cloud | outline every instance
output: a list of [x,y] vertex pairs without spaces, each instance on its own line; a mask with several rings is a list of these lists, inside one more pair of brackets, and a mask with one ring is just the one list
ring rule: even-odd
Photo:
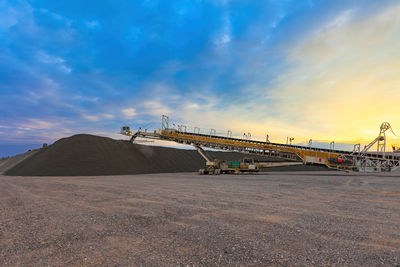
[[59,57],[49,55],[46,53],[42,51],[39,51],[37,54],[39,60],[44,63],[53,64],[59,64],[65,62],[65,60]]
[[40,52],[37,52],[37,56],[40,61],[46,64],[52,64],[57,65],[59,69],[66,73],[70,73],[72,71],[65,63],[65,59],[56,56],[52,56],[42,51],[38,51]]
[[211,2],[216,5],[221,6],[226,6],[232,1],[228,0],[212,0],[209,2]]
[[326,28],[337,28],[345,26],[350,20],[354,12],[354,9],[347,9],[341,13],[335,18],[330,22],[328,23]]
[[232,28],[230,20],[228,15],[226,15],[223,20],[223,26],[222,30],[218,33],[217,34],[214,40],[214,44],[218,47],[216,48],[221,48],[231,42],[232,38]]
[[223,33],[216,39],[216,43],[219,47],[220,46],[224,45],[230,42],[232,38],[229,33],[225,33],[227,32]]
[[148,114],[156,116],[160,116],[164,114],[168,114],[171,113],[171,109],[170,109],[158,99],[152,99],[154,100],[144,101],[141,105],[143,108],[143,112],[144,114]]
[[86,24],[87,27],[94,30],[101,29],[101,23],[97,20],[90,20],[92,21],[87,21]]
[[[290,68],[271,83],[273,90],[268,92],[266,98],[270,100],[272,109],[280,111],[279,119],[304,130],[307,124],[311,129],[302,132],[310,134],[319,132],[320,138],[333,138],[349,140],[365,139],[372,135],[371,128],[374,134],[382,121],[390,121],[400,129],[400,119],[395,115],[397,108],[392,99],[400,99],[400,50],[393,44],[400,42],[400,21],[398,17],[400,10],[399,4],[367,17],[362,17],[349,21],[348,18],[352,12],[346,11],[335,20],[335,27],[320,26],[325,31],[317,31],[313,34],[306,37],[303,41],[292,46],[287,61]],[[346,22],[346,27],[337,27]],[[333,24],[329,21],[328,26]]]
[[100,97],[92,97],[84,96],[80,94],[80,95],[73,96],[73,99],[83,101],[95,103],[98,103],[100,99]]
[[[389,120],[395,129],[400,127],[395,102],[399,97],[399,21],[395,14],[400,14],[397,2],[384,1],[379,4],[337,1],[331,3],[306,1],[239,2],[231,1],[169,1],[164,6],[153,0],[150,6],[133,0],[120,9],[110,2],[91,7],[90,14],[75,5],[59,5],[52,1],[41,3],[21,1],[0,1],[0,81],[0,113],[5,114],[0,120],[3,125],[13,124],[13,128],[2,130],[12,137],[15,130],[31,133],[31,138],[54,137],[66,120],[71,131],[62,135],[78,132],[115,133],[115,125],[125,118],[135,118],[135,126],[158,127],[160,114],[166,114],[179,123],[201,127],[205,133],[214,128],[224,135],[228,128],[239,136],[250,131],[254,137],[265,139],[265,133],[269,133],[272,140],[285,142],[287,135],[295,135],[296,141],[341,139],[354,140],[374,137],[381,121]],[[29,117],[39,119],[45,123],[30,121]],[[106,10],[114,10],[114,16],[108,16]]]
[[7,1],[2,1],[0,4],[0,14],[1,12],[0,21],[0,32],[1,34],[1,30],[7,31],[8,30],[12,27],[16,25],[25,17],[32,13],[33,10],[30,5],[23,1],[22,2],[18,2],[18,4],[14,3],[14,5],[8,5]]
[[17,21],[21,18],[22,14],[16,10],[12,8],[8,8],[6,11],[2,10],[4,16],[0,16],[0,29],[7,29],[13,26],[19,22]]
[[[191,101],[176,102],[170,119],[180,121],[191,126],[200,126],[204,132],[213,127],[223,134],[229,129],[234,131],[238,137],[245,132],[252,132],[253,137],[264,141],[266,133],[270,135],[271,140],[285,142],[287,136],[294,136],[298,142],[307,142],[310,138],[317,142],[331,141],[353,143],[368,143],[378,135],[380,124],[384,121],[389,121],[395,130],[400,128],[400,120],[397,115],[398,107],[395,100],[400,98],[400,50],[395,44],[400,43],[400,4],[375,10],[368,16],[363,15],[363,10],[349,9],[339,12],[336,18],[327,21],[305,36],[286,45],[283,50],[276,50],[286,56],[284,66],[275,78],[262,82],[261,65],[243,65],[255,83],[246,83],[241,88],[241,92],[230,93],[235,97],[225,94],[216,94],[215,90],[205,91],[198,97],[195,92],[186,93],[185,98]],[[389,143],[399,141],[389,134]]]
[[136,116],[136,114],[137,114],[135,109],[133,108],[128,108],[121,110],[122,114],[127,118],[132,118]]
[[199,104],[195,103],[190,103],[190,102],[186,104],[184,108],[184,109],[193,110],[198,110],[200,108]]
[[113,119],[115,116],[111,114],[103,114],[103,117],[107,119]]
[[31,118],[26,120],[29,122],[18,124],[19,126],[25,128],[26,130],[35,129],[46,129],[44,130],[53,129],[59,127],[60,123],[56,122],[52,122],[39,119]]
[[114,117],[114,115],[110,114],[91,115],[85,114],[84,113],[83,118],[85,118],[85,119],[93,122],[97,122],[102,120],[103,119],[113,119]]
[[95,122],[100,121],[101,118],[99,116],[91,115],[83,115],[84,118],[90,121]]

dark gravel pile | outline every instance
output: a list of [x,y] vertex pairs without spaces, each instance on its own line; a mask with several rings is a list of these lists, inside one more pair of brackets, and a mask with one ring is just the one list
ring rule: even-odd
[[4,158],[0,159],[0,173],[5,172],[21,162],[26,159],[30,157],[38,151],[39,150],[35,149],[12,157]]
[[[47,148],[42,150],[5,172],[6,175],[21,176],[76,176],[105,175],[130,174],[158,173],[179,172],[190,172],[197,171],[205,166],[205,161],[196,150],[188,150],[133,144],[127,141],[119,140],[85,134],[81,134],[65,138],[59,140]],[[226,152],[212,152],[209,154],[215,158],[227,160],[237,160],[247,157],[252,157],[264,161],[275,161],[277,160],[261,156],[250,156],[246,154]]]

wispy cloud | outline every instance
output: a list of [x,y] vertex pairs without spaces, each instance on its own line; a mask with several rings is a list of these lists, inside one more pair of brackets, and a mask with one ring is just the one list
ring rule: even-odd
[[56,56],[52,56],[42,51],[39,51],[37,54],[38,59],[42,62],[46,64],[52,64],[57,66],[60,70],[64,72],[69,73],[72,71],[65,63],[65,59]]
[[115,116],[111,114],[103,114],[103,117],[107,119],[111,119],[115,118]]
[[29,118],[28,120],[27,118],[27,122],[18,124],[19,126],[27,129],[52,129],[56,128],[61,124],[57,122],[52,122],[39,119],[31,118]]
[[[112,114],[108,114],[107,113],[103,114],[99,114],[97,115],[89,114],[84,114],[82,115],[84,119],[85,119],[92,122],[97,122],[105,120],[110,120],[115,118],[116,117]],[[126,111],[125,109],[125,115],[127,114],[132,115],[132,111]]]
[[[374,129],[382,122],[387,120],[400,127],[400,121],[396,115],[396,105],[392,105],[392,100],[400,97],[400,59],[399,49],[391,44],[399,42],[400,30],[400,23],[398,16],[400,4],[381,11],[373,16],[360,18],[347,23],[346,27],[340,28],[333,28],[307,37],[299,44],[294,45],[287,60],[292,66],[289,70],[278,77],[272,85],[275,90],[268,92],[268,97],[273,99],[272,107],[282,112],[281,119],[286,120],[296,118],[291,124],[303,129],[306,124],[310,126],[310,135],[313,131],[325,137],[329,136],[333,138],[352,139],[366,138],[370,132],[366,129]],[[347,17],[349,12],[345,10],[345,15],[340,15]]]
[[[0,110],[0,124],[10,128],[2,128],[2,139],[30,138],[43,139],[84,132],[114,135],[120,125],[129,119],[138,127],[142,126],[158,128],[160,114],[166,114],[179,123],[201,127],[205,133],[214,128],[224,135],[228,129],[239,135],[249,132],[263,140],[268,132],[272,140],[284,142],[289,135],[295,135],[297,143],[309,140],[367,140],[376,135],[376,129],[382,121],[390,121],[395,129],[400,127],[395,101],[399,98],[400,56],[399,3],[395,1],[306,1],[170,1],[162,5],[156,1],[139,2],[131,1],[122,7],[106,1],[92,7],[89,13],[72,2],[61,6],[52,2],[42,3],[22,0],[16,1],[0,1]],[[112,9],[114,16],[104,15]]]
[[8,3],[4,1],[3,0],[0,4],[0,13],[2,14],[0,17],[0,32],[1,34],[1,30],[7,30],[12,27],[18,24],[26,15],[31,13],[33,10],[30,5],[23,1],[22,1],[17,4],[12,5],[8,5]]
[[163,104],[161,100],[157,99],[152,99],[154,100],[144,101],[141,105],[143,109],[143,113],[158,116],[160,116],[160,114],[167,114],[171,113],[171,109],[169,108],[164,104]]
[[328,23],[326,28],[328,29],[331,28],[337,28],[345,26],[350,20],[354,12],[354,9],[348,9],[342,12],[330,22]]
[[95,122],[100,121],[101,118],[99,116],[91,115],[83,115],[84,118],[90,121]]
[[220,49],[224,46],[231,42],[232,38],[232,30],[231,23],[229,17],[229,15],[225,15],[225,16],[223,19],[223,26],[221,31],[217,33],[217,34],[214,40],[215,45]]
[[367,143],[377,135],[380,124],[384,121],[390,121],[395,129],[400,127],[400,121],[396,114],[397,106],[392,99],[400,99],[400,59],[399,49],[392,44],[400,42],[400,22],[397,15],[400,11],[400,5],[381,9],[366,18],[351,8],[340,13],[333,21],[329,21],[298,41],[292,43],[286,52],[286,69],[279,76],[262,86],[254,86],[248,94],[256,97],[242,102],[225,103],[224,95],[216,96],[204,95],[215,102],[210,106],[205,106],[202,100],[194,101],[195,93],[187,97],[193,101],[178,105],[176,116],[193,125],[203,125],[205,132],[209,128],[230,129],[239,134],[248,131],[261,138],[268,133],[283,143],[287,136],[294,136],[302,142],[312,139],[321,141],[330,140]]
[[135,109],[133,108],[125,108],[127,109],[122,109],[121,112],[126,118],[132,118],[136,116],[136,114],[137,114]]
[[89,27],[91,29],[96,30],[101,29],[101,23],[97,20],[91,20],[86,22],[87,27]]

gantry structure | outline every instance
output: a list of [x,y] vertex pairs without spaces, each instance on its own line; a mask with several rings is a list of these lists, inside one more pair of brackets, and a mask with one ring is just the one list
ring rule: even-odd
[[[133,142],[137,137],[170,141],[182,144],[192,145],[196,148],[203,147],[238,152],[263,155],[273,158],[278,158],[290,161],[298,161],[304,164],[313,164],[324,165],[330,168],[346,171],[379,172],[389,172],[400,167],[400,152],[386,152],[386,133],[389,129],[394,133],[389,123],[386,122],[381,125],[379,136],[361,150],[360,144],[354,146],[354,151],[335,150],[331,145],[331,149],[327,149],[308,146],[302,146],[269,142],[268,138],[264,141],[251,140],[251,134],[245,134],[243,138],[232,138],[232,134],[229,130],[227,136],[219,136],[213,128],[209,134],[201,134],[199,128],[195,127],[194,133],[186,131],[187,127],[179,124],[178,129],[170,128],[169,118],[163,114],[162,119],[162,126],[160,130],[149,131],[140,129],[136,132],[132,132],[129,126],[123,126],[120,133],[131,137],[129,140]],[[370,150],[377,145],[377,151]]]

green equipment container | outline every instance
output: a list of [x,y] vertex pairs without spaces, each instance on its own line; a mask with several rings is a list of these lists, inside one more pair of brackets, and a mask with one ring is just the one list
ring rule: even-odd
[[241,168],[240,167],[240,162],[238,161],[228,161],[228,168],[237,169]]

